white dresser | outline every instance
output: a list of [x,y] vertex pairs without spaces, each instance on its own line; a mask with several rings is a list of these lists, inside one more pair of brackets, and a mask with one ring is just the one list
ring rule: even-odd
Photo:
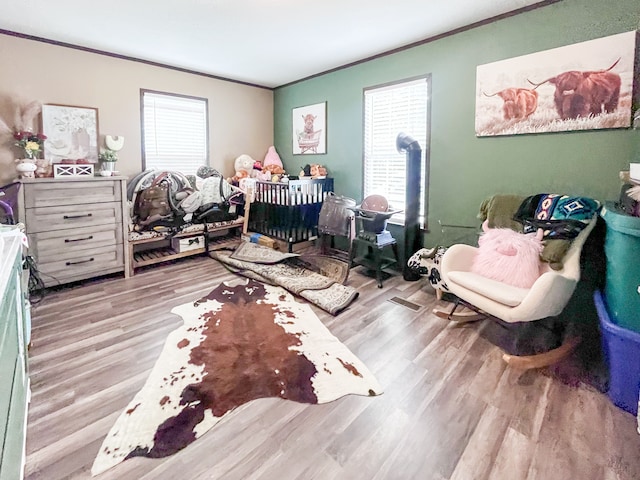
[[74,178],[42,178],[21,180],[18,214],[20,221],[26,224],[30,255],[34,257],[42,280],[47,287],[121,271],[128,275],[127,220],[126,177],[78,177]]
[[8,227],[0,226],[0,480],[18,480],[23,478],[24,470],[27,409],[29,394],[27,347],[30,323],[26,297],[23,288],[22,251],[21,237],[6,231]]

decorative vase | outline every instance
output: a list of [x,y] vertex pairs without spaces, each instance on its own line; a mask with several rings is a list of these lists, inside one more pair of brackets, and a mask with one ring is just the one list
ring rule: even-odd
[[117,162],[104,162],[103,160],[102,165],[102,171],[113,172],[115,171],[115,163]]

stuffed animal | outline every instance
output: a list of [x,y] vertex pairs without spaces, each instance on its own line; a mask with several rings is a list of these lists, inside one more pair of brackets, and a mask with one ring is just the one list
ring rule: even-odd
[[285,170],[280,166],[273,164],[266,166],[263,168],[263,172],[268,172],[272,175],[280,175],[285,173]]
[[238,186],[240,180],[244,178],[253,177],[254,166],[256,162],[253,158],[246,154],[242,154],[235,159],[234,163],[235,175],[227,180],[228,182]]
[[257,173],[256,174],[255,179],[258,181],[270,181],[272,176],[270,172],[267,170],[265,171],[261,170]]
[[[256,162],[252,157],[246,154],[242,154],[235,159],[234,166],[235,171],[238,178],[250,177],[253,170],[253,167]],[[246,175],[240,174],[245,171]]]
[[310,167],[310,173],[312,177],[317,177],[326,176],[327,172],[326,168],[318,164],[312,164]]
[[471,271],[484,277],[499,281],[506,284],[521,288],[530,288],[540,275],[540,254],[543,248],[542,240],[544,231],[540,229],[535,233],[525,234],[506,228],[489,229],[487,220],[483,224],[483,233],[478,240],[479,248],[472,264]]
[[302,168],[299,174],[300,177],[311,176],[311,165],[308,164],[303,167]]
[[34,160],[26,159],[16,159],[16,170],[19,174],[21,178],[35,178],[35,172],[38,168]]
[[270,146],[268,150],[263,163],[263,166],[266,167],[270,165],[276,165],[283,168],[283,164],[277,152],[276,151],[274,146]]

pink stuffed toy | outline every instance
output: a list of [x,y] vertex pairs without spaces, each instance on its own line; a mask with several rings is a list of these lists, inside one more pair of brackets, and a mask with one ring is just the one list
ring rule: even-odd
[[274,146],[269,146],[267,153],[263,162],[263,168],[269,167],[270,165],[274,165],[283,168],[283,164],[277,152],[276,151]]
[[486,220],[483,224],[483,233],[479,239],[479,248],[472,264],[471,271],[488,278],[521,288],[530,288],[540,275],[540,254],[543,248],[542,240],[544,232],[540,229],[534,234],[524,234],[505,228],[490,229]]

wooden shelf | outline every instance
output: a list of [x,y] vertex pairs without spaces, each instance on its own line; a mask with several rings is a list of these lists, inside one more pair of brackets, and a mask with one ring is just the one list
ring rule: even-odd
[[[155,237],[129,241],[130,259],[129,272],[131,276],[134,275],[136,269],[143,267],[196,255],[201,255],[207,252],[206,247],[180,252],[173,249],[170,245],[170,238],[184,238],[202,236],[204,232],[186,232],[177,234],[172,237],[167,236],[163,237]],[[208,232],[209,238],[209,246],[220,246],[240,240],[239,231],[240,225],[227,226]],[[228,230],[227,235],[219,233]]]
[[134,252],[134,258],[135,268],[154,264],[166,261],[204,253],[206,252],[206,248],[202,248],[181,252],[177,252],[170,247],[166,248],[162,248],[138,252]]

